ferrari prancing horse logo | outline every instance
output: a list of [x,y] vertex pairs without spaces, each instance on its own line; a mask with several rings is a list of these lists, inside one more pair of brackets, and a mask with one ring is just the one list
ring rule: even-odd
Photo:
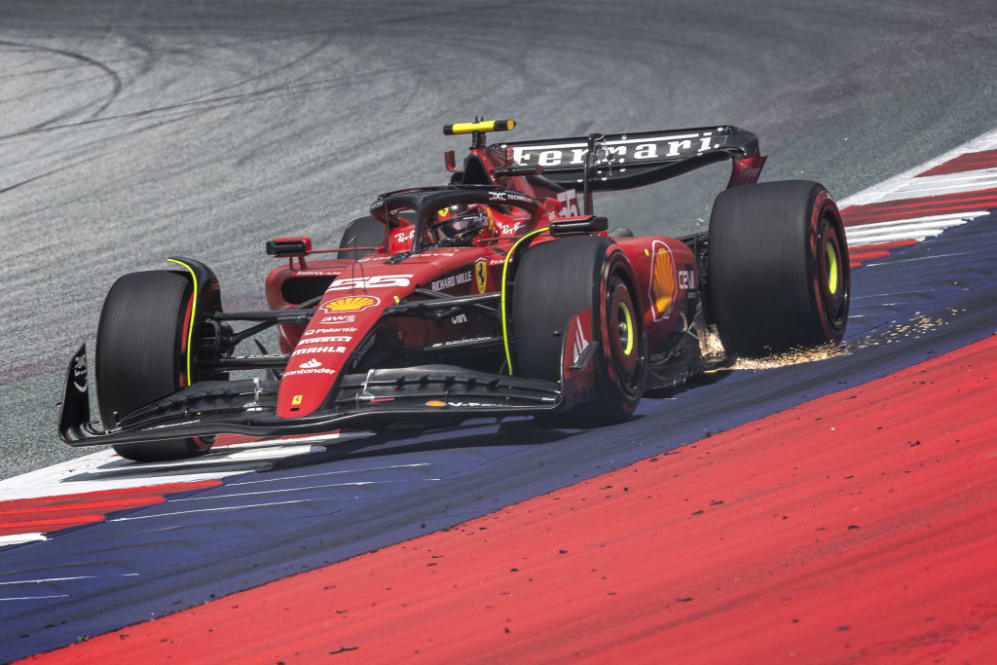
[[474,263],[474,273],[476,285],[478,293],[485,293],[487,289],[488,273],[487,259],[481,258]]

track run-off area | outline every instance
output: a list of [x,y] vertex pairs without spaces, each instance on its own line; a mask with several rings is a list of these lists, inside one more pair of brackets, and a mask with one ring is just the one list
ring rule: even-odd
[[643,402],[634,420],[606,430],[543,431],[525,421],[473,422],[461,429],[388,439],[343,434],[281,442],[228,443],[205,458],[174,464],[135,466],[105,451],[0,482],[2,656],[44,662],[90,662],[122,653],[146,662],[311,662],[332,656],[347,662],[604,662],[611,657],[636,662],[984,662],[997,648],[997,615],[991,571],[997,501],[997,453],[991,433],[997,422],[997,330],[992,317],[997,296],[997,131],[842,202],[853,256],[853,308],[845,346],[816,360],[776,359]]

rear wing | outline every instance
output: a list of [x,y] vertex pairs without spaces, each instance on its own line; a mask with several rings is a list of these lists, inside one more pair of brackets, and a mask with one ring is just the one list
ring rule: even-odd
[[594,145],[589,182],[590,191],[624,190],[656,183],[718,161],[732,160],[732,172],[728,187],[756,182],[766,158],[760,155],[757,135],[733,126],[710,127],[552,139],[544,139],[494,144],[488,148],[503,150],[515,165],[523,167],[541,167],[544,177],[562,186],[581,191],[585,189],[585,166],[590,144]]

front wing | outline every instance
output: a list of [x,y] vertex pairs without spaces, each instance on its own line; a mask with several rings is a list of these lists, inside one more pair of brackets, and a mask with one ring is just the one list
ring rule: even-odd
[[126,414],[113,426],[103,431],[91,423],[87,376],[85,345],[71,359],[59,419],[59,436],[71,446],[122,444],[231,433],[261,437],[312,434],[344,427],[378,429],[397,423],[451,424],[467,418],[538,414],[565,410],[595,395],[591,367],[597,342],[589,342],[588,348],[569,363],[562,362],[562,381],[556,382],[479,372],[449,365],[434,365],[372,370],[345,376],[321,409],[312,415],[291,419],[276,416],[277,380],[202,381]]

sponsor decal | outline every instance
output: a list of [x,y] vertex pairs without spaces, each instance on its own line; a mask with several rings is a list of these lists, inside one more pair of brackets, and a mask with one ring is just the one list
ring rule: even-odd
[[[620,164],[651,163],[697,155],[705,151],[718,148],[727,138],[714,137],[712,132],[692,133],[636,138],[629,138],[625,135],[619,138],[600,142],[597,146],[599,161]],[[567,143],[536,146],[513,146],[513,160],[520,166],[565,167],[582,168],[588,151],[586,143]]]
[[[313,347],[309,346],[304,348],[298,349],[293,352],[292,356],[307,354],[340,353],[345,353],[347,348],[344,346],[321,346]],[[301,365],[301,367],[311,367],[313,366],[306,363]]]
[[674,303],[676,292],[675,266],[671,252],[665,243],[658,241],[653,241],[651,249],[651,275],[649,291],[649,295],[653,316],[655,320],[667,317],[671,312]]
[[302,369],[311,369],[315,368],[322,367],[322,363],[316,359],[313,358],[301,364],[300,367]]
[[[333,299],[321,306],[323,309],[330,312],[358,312],[380,304],[380,299],[375,296],[363,295],[365,296],[345,296]],[[353,317],[349,317],[349,321],[354,321]]]
[[481,258],[475,261],[473,272],[474,270],[475,281],[478,293],[485,293],[488,285],[488,264],[487,259]]
[[525,226],[525,222],[508,223],[496,222],[496,225],[502,235],[515,235],[519,230]]
[[557,194],[557,200],[562,204],[558,216],[563,217],[571,217],[580,216],[577,200],[577,192],[573,189],[568,190]]
[[300,341],[298,346],[316,344],[339,343],[347,343],[353,340],[353,336],[348,335],[346,336],[333,336],[311,337]]
[[305,330],[301,335],[306,337],[317,334],[326,335],[334,332],[338,333],[345,332],[355,332],[359,329],[355,327],[334,327],[336,328],[314,329]]
[[[329,316],[325,316],[319,320],[318,325],[323,326],[328,326],[330,325],[335,326],[344,323],[351,323],[355,322],[355,315],[333,315]],[[353,331],[357,329],[351,327],[349,330]],[[311,332],[317,332],[316,330]]]
[[489,201],[508,202],[526,202],[534,200],[530,197],[520,193],[512,191],[501,191],[492,191],[488,192],[489,196]]
[[469,408],[492,407],[497,408],[503,406],[495,403],[490,403],[455,401],[449,401],[445,402],[437,400],[430,400],[425,403],[426,406],[435,407]]
[[323,276],[334,277],[339,274],[339,271],[327,270],[296,270],[293,274],[294,277]]
[[431,290],[440,291],[452,288],[464,284],[470,283],[472,278],[472,271],[469,270],[446,276],[431,282]]
[[403,275],[377,275],[369,277],[355,277],[341,278],[336,280],[327,288],[326,293],[335,291],[355,289],[364,290],[374,288],[385,288],[394,287],[399,288],[409,286],[413,274],[405,274]]
[[684,290],[695,290],[696,286],[694,272],[690,269],[685,269],[677,271],[679,287]]
[[291,402],[292,406],[298,406],[302,403],[303,399],[303,395],[302,394],[298,394],[293,396]]
[[335,374],[335,370],[327,368],[322,367],[318,368],[301,369],[284,372],[283,376],[285,377],[290,376],[312,374],[326,374],[331,375]]

